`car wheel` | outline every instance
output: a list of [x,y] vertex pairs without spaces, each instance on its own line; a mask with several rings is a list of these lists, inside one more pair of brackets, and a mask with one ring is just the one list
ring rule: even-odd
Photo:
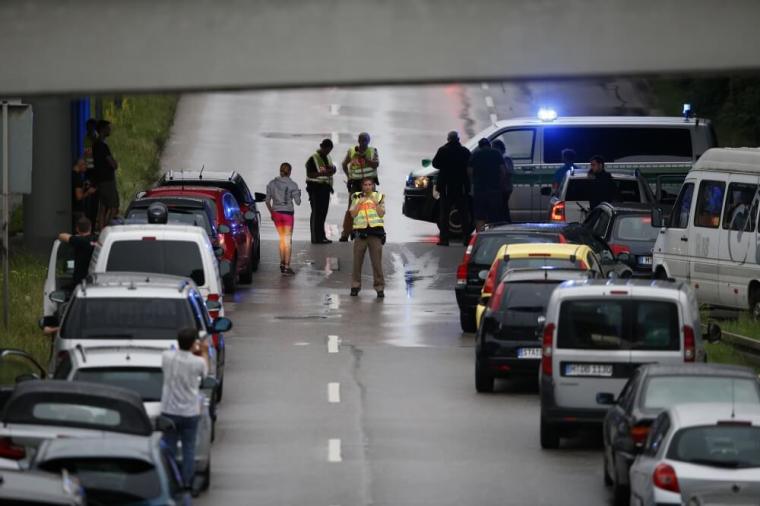
[[237,258],[235,258],[232,263],[230,267],[230,272],[224,277],[223,282],[225,292],[230,294],[235,292],[237,287],[237,281],[238,277],[237,272]]
[[209,456],[208,464],[205,470],[203,471],[202,476],[203,481],[201,488],[202,491],[206,491],[209,489],[211,481],[211,457]]
[[477,328],[474,315],[472,313],[460,311],[460,325],[463,331],[472,333],[476,332]]
[[475,364],[475,381],[476,391],[479,393],[492,393],[494,389],[494,385],[495,379],[492,375],[487,374],[481,367],[480,360],[476,359]]
[[248,262],[246,267],[240,275],[239,282],[243,284],[248,284],[252,283],[253,279],[253,255],[251,255]]
[[457,208],[452,207],[449,215],[449,231],[451,235],[458,236],[462,234],[462,225],[461,214]]
[[256,245],[252,264],[251,269],[254,273],[258,270],[260,262],[261,256],[261,245],[260,236],[257,235],[255,243]]
[[223,395],[224,379],[222,379],[218,384],[216,389],[215,391],[216,401],[217,403],[221,402]]
[[558,427],[554,424],[549,423],[541,416],[540,425],[540,444],[543,449],[557,449],[559,446],[560,440]]
[[760,288],[756,287],[751,288],[749,303],[749,307],[751,316],[756,320],[760,320]]

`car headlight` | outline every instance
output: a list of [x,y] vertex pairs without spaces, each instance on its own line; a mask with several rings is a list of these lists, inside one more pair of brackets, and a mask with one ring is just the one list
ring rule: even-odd
[[427,188],[427,187],[429,183],[429,177],[425,176],[419,176],[414,179],[414,187],[417,188],[423,188],[421,189]]

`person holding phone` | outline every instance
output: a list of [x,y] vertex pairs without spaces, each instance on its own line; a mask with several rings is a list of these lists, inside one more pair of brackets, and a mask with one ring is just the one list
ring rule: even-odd
[[384,298],[384,276],[382,268],[382,248],[386,238],[384,226],[385,204],[384,195],[376,191],[374,180],[370,177],[365,177],[362,181],[362,191],[351,195],[349,212],[352,218],[354,246],[353,251],[352,285],[350,295],[357,296],[361,288],[361,275],[365,254],[369,250],[373,274],[374,287],[378,298]]
[[[370,178],[376,186],[379,184],[378,174],[377,171],[379,164],[378,152],[376,148],[370,146],[370,135],[366,132],[361,132],[358,137],[356,146],[352,146],[348,151],[342,163],[343,170],[348,179],[347,184],[348,193],[351,195],[362,191],[362,182],[364,178]],[[353,221],[349,210],[344,217],[343,228],[340,239],[341,242],[346,242],[351,234],[351,229]],[[349,198],[349,207],[350,209],[351,203]]]

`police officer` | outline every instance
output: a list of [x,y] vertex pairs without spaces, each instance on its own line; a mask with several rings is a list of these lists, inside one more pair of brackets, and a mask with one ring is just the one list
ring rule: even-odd
[[[352,146],[348,151],[342,163],[342,167],[344,172],[348,178],[347,186],[349,195],[362,191],[362,180],[365,178],[371,178],[375,185],[379,184],[377,173],[379,162],[377,149],[369,146],[370,140],[369,133],[363,132],[359,134],[356,146]],[[347,211],[344,218],[343,227],[340,239],[341,242],[346,242],[351,233],[352,221],[351,213]],[[351,203],[349,198],[349,207],[350,209]]]
[[357,296],[361,287],[361,272],[366,251],[369,250],[373,274],[374,286],[378,298],[384,298],[384,276],[382,268],[382,247],[385,242],[385,234],[383,218],[385,214],[385,206],[384,195],[376,191],[373,177],[366,177],[361,181],[362,191],[351,195],[349,211],[353,221],[353,235],[354,240],[351,296]]
[[324,139],[317,150],[306,162],[306,189],[308,193],[311,207],[310,227],[312,244],[327,244],[333,242],[326,238],[324,226],[328,211],[331,193],[333,193],[333,175],[337,172],[329,155],[333,148],[333,142],[329,139]]

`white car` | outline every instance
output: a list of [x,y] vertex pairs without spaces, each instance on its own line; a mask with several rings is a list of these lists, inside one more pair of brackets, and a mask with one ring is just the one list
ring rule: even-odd
[[[163,374],[161,366],[161,356],[163,351],[148,347],[130,346],[81,347],[70,355],[70,365],[62,364],[59,370],[53,372],[53,378],[117,386],[135,391],[141,397],[146,412],[153,423],[161,414],[160,405],[163,382]],[[213,378],[206,378],[202,383],[202,394],[198,400],[201,412],[196,443],[195,464],[196,475],[202,480],[202,489],[208,488],[210,482],[211,446],[214,427],[215,410],[214,393],[216,382]]]
[[697,506],[704,505],[760,505],[760,406],[753,404],[736,404],[726,402],[718,404],[685,404],[677,405],[660,414],[653,424],[642,452],[636,459],[630,470],[631,495],[630,504],[634,506],[679,505]]

